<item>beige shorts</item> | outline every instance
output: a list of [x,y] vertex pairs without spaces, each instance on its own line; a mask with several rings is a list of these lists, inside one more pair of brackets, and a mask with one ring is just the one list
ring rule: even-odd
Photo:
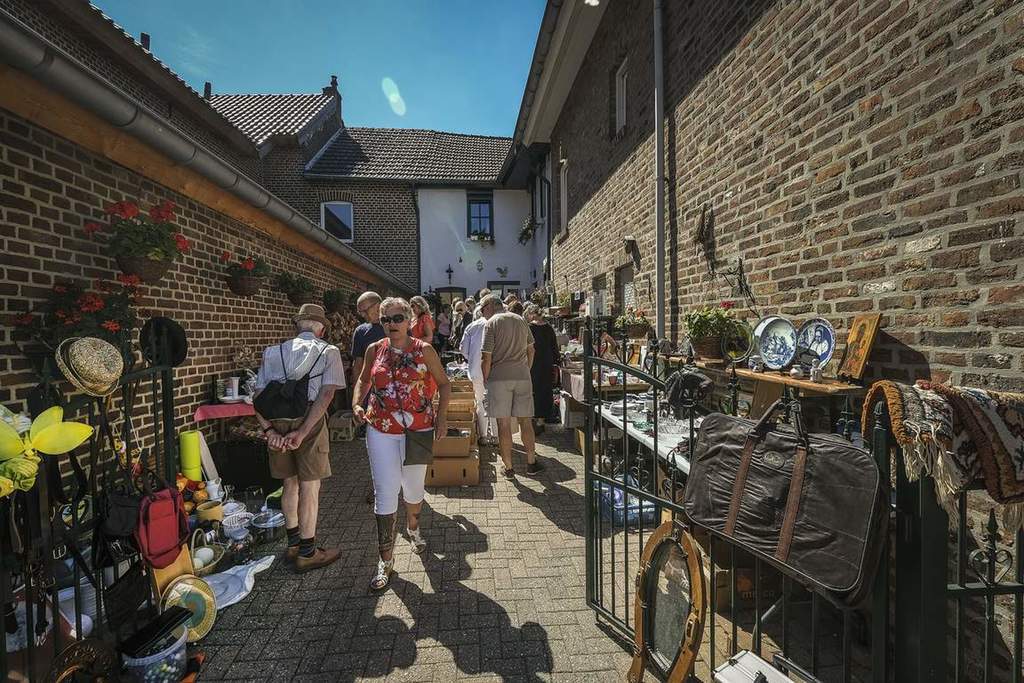
[[[280,451],[269,449],[269,463],[271,475],[278,480],[297,476],[300,481],[320,480],[331,476],[331,469],[329,459],[330,444],[329,439],[329,431],[326,427],[326,419],[322,419],[295,451]],[[301,426],[305,418],[295,419],[275,419],[271,421],[277,432],[284,435]]]
[[493,380],[486,382],[484,390],[483,405],[485,414],[487,418],[533,417],[534,409],[532,380]]

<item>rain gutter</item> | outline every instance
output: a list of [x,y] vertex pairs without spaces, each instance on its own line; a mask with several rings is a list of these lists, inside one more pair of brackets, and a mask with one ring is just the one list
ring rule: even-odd
[[664,160],[664,85],[663,62],[663,31],[662,27],[663,9],[663,0],[653,0],[654,91],[655,141],[655,210],[656,224],[655,247],[656,311],[656,334],[659,339],[664,339],[666,335],[665,276],[665,183]]
[[225,162],[205,150],[165,121],[125,95],[72,58],[44,40],[11,16],[0,12],[0,59],[50,87],[64,96],[89,110],[111,125],[126,132],[166,156],[177,165],[190,169],[254,207],[279,220],[298,233],[368,271],[399,291],[408,293],[410,288],[374,263],[337,239],[284,202]]

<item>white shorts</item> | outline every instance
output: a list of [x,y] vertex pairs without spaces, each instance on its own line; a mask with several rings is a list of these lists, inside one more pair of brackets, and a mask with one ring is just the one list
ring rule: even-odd
[[394,514],[398,508],[399,492],[406,503],[415,504],[423,501],[425,493],[424,487],[427,465],[404,465],[406,438],[404,434],[393,434],[383,433],[368,424],[366,441],[374,488],[374,513],[380,515]]

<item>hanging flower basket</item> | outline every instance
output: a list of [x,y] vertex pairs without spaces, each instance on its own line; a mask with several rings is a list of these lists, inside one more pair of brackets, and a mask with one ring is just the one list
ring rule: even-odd
[[152,259],[144,257],[124,255],[117,255],[115,258],[121,271],[126,275],[135,275],[144,283],[152,285],[160,282],[173,265],[173,260],[167,259]]
[[702,337],[691,338],[691,343],[697,356],[706,360],[719,360],[723,359],[721,344],[721,338],[716,336]]
[[230,275],[226,279],[229,289],[235,294],[241,296],[253,296],[259,293],[265,283],[265,278],[260,276],[238,275]]
[[316,294],[312,291],[295,291],[287,293],[287,297],[291,303],[297,306],[308,303],[312,303],[317,299]]

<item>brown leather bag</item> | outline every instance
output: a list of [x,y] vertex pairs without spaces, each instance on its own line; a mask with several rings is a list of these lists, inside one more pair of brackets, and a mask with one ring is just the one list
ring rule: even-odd
[[857,607],[869,596],[888,528],[888,482],[882,482],[874,457],[836,434],[806,434],[797,409],[794,429],[771,422],[773,415],[781,409],[781,401],[774,403],[759,422],[716,413],[705,417],[698,433],[685,492],[684,507],[693,524],[719,532],[841,607]]

